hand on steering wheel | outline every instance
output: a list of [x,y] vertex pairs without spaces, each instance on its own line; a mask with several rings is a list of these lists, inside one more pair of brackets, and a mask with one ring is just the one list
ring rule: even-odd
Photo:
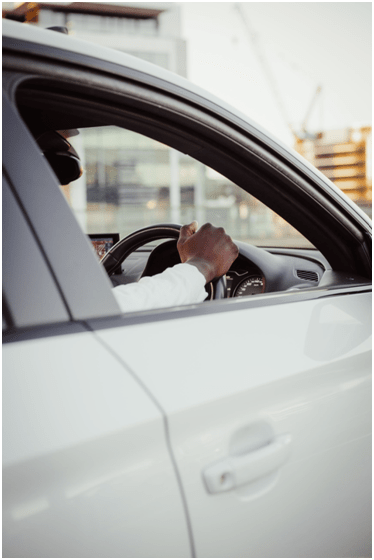
[[223,228],[217,228],[208,223],[204,225],[197,231],[197,222],[193,222],[182,227],[177,245],[178,251],[182,262],[186,262],[197,267],[201,273],[205,276],[207,283],[226,274],[234,260],[237,258],[239,251],[229,235],[226,234]]
[[109,277],[129,255],[141,246],[156,240],[167,238],[178,239],[178,250],[182,261],[197,267],[207,280],[207,284],[214,283],[214,299],[224,298],[226,294],[226,279],[224,275],[238,254],[238,248],[226,234],[223,229],[206,224],[196,233],[197,224],[194,222],[188,226],[181,226],[177,224],[159,224],[140,229],[121,240],[115,245],[110,250],[101,261]]

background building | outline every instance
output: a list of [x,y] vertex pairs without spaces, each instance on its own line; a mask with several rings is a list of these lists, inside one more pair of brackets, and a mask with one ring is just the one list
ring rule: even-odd
[[355,128],[321,132],[310,137],[297,138],[295,146],[296,150],[314,165],[371,216],[372,192],[372,127],[359,127]]
[[[67,27],[70,35],[133,55],[185,76],[186,72],[186,45],[181,36],[180,7],[174,3],[99,3],[83,2],[55,3],[38,3],[39,12],[38,25],[43,27],[62,26]],[[121,135],[122,145],[119,150],[115,140],[116,136],[113,130],[113,141],[104,142],[99,130],[85,131],[84,140],[87,189],[88,202],[106,202],[115,204],[126,201],[135,205],[146,205],[151,200],[158,199],[156,190],[165,189],[170,183],[168,175],[161,183],[149,185],[141,181],[142,168],[149,157],[150,146],[146,139],[137,141],[133,146],[133,134],[126,140],[126,136]],[[169,164],[170,158],[177,157],[165,147],[154,154],[153,161],[154,169],[152,174],[155,178],[160,176],[160,168]],[[172,184],[177,206],[180,198],[180,185],[176,179]],[[108,145],[114,146],[108,150]]]
[[[209,220],[229,227],[233,235],[236,229],[252,231],[247,235],[255,239],[250,221],[257,223],[262,232],[273,227],[274,221],[269,212],[254,201],[249,202],[239,199],[229,181],[211,172],[190,158],[148,138],[113,128],[105,130],[98,128],[86,131],[72,140],[83,161],[85,172],[82,178],[71,186],[65,186],[64,190],[84,228],[91,233],[104,231],[113,224],[126,222],[128,232],[141,227],[150,221],[149,214],[154,215],[154,221],[183,222],[197,218],[200,223]],[[131,54],[185,76],[187,72],[186,42],[182,37],[181,5],[175,2],[98,3],[84,2],[51,2],[47,3],[3,3],[3,16],[45,28],[58,26],[67,28],[70,35]],[[239,3],[237,7],[235,25],[241,24],[254,54],[267,80],[264,87],[269,89],[277,103],[278,109],[293,135],[296,150],[318,168],[371,216],[371,127],[355,128],[311,134],[307,132],[308,120],[312,111],[321,95],[318,87],[298,133],[290,123],[285,104],[271,67],[251,26]],[[280,236],[289,235],[287,225],[276,219],[276,226]],[[131,212],[124,216],[124,205],[131,207]],[[107,216],[107,221],[102,222],[102,216]]]
[[[159,204],[167,208],[170,220],[179,222],[181,218],[181,203],[187,197],[192,204],[194,187],[192,164],[175,151],[144,137],[122,131],[120,135],[115,128],[104,130],[95,129],[85,131],[72,141],[81,157],[85,170],[83,177],[72,185],[63,187],[76,213],[81,216],[82,226],[91,230],[101,227],[94,216],[96,207],[98,216],[106,205],[109,215],[123,203],[132,204],[132,216],[138,216],[138,227],[142,226],[144,212]],[[186,77],[186,43],[181,36],[181,22],[180,5],[171,2],[130,3],[50,2],[46,3],[24,3],[16,7],[9,2],[3,9],[3,17],[37,25],[43,28],[66,27],[69,35],[130,54]],[[152,182],[145,179],[152,176]],[[92,228],[87,219],[92,221]]]
[[35,24],[44,28],[58,26],[67,27],[70,35],[121,51],[129,53],[168,69],[186,77],[186,43],[181,37],[181,21],[180,8],[177,3],[163,2],[109,3],[73,2],[27,3],[11,3],[2,2],[3,16],[13,20]]
[[126,52],[161,66],[184,76],[186,75],[186,46],[181,37],[180,9],[177,3],[100,3],[82,2],[60,3],[38,3],[39,9],[39,17],[38,24],[44,28],[54,26],[67,26],[70,35],[121,51]]

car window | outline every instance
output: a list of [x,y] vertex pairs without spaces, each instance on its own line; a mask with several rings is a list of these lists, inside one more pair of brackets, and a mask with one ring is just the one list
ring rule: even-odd
[[208,222],[221,226],[235,239],[266,247],[312,247],[310,242],[279,216],[255,198],[223,176],[189,156],[181,153],[157,141],[137,133],[114,126],[81,129],[79,135],[69,139],[81,157],[84,173],[80,179],[62,188],[84,232],[91,234],[103,232],[118,232],[121,238],[138,229],[154,223],[188,223],[195,219],[201,224]]

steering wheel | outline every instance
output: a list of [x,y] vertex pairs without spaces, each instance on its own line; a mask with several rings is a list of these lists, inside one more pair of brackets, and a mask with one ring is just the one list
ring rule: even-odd
[[[173,224],[168,223],[164,224],[156,224],[138,230],[130,234],[115,244],[105,255],[101,260],[101,262],[110,277],[118,267],[125,261],[128,256],[141,246],[156,240],[169,238],[177,240],[182,226],[179,224]],[[210,291],[213,295],[213,299],[222,299],[226,297],[227,290],[226,287],[226,277],[223,276],[210,282]]]

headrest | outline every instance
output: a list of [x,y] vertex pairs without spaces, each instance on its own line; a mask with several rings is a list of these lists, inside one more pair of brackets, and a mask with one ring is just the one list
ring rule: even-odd
[[61,185],[66,185],[82,176],[83,170],[79,157],[71,144],[66,139],[63,135],[55,131],[49,131],[42,134],[37,140],[37,142],[47,160],[55,173]]

